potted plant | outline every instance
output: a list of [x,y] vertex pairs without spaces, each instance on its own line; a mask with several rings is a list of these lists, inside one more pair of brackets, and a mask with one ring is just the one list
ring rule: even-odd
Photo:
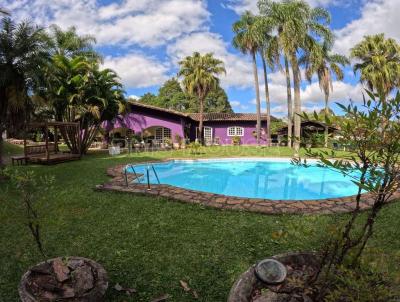
[[[316,255],[300,253],[273,257],[281,262],[288,270],[287,277],[278,286],[260,281],[255,274],[255,267],[252,267],[239,278],[232,287],[228,302],[235,302],[321,302],[374,301],[396,301],[398,294],[396,296],[395,282],[391,282],[386,273],[378,273],[362,259],[369,241],[373,235],[380,212],[386,204],[399,198],[400,178],[400,93],[393,99],[381,102],[371,92],[367,92],[371,99],[364,102],[361,110],[354,103],[347,106],[336,104],[344,111],[346,118],[341,123],[341,134],[344,140],[353,147],[353,153],[346,155],[330,151],[306,149],[306,157],[319,158],[319,166],[335,170],[352,179],[353,183],[358,186],[358,191],[354,197],[354,204],[349,218],[343,222],[335,221],[327,230],[329,234],[321,245],[323,247]],[[308,167],[307,161],[296,157],[292,163]],[[294,268],[297,272],[290,278],[289,270]],[[370,209],[365,215],[361,215],[366,206]],[[305,112],[301,118],[310,120]],[[330,126],[330,121],[326,118],[325,123]],[[292,283],[289,288],[285,282]],[[291,264],[286,261],[291,258]],[[372,259],[372,266],[376,259]]]
[[175,138],[174,136],[175,142],[173,144],[174,149],[180,149],[182,144],[182,138],[179,134],[175,134]]
[[[276,255],[263,260],[252,266],[238,278],[232,287],[227,302],[279,302],[290,301],[287,298],[301,295],[305,284],[309,284],[315,277],[318,272],[320,261],[316,254],[308,252],[301,252],[297,253],[291,253]],[[265,265],[267,263],[272,261],[273,265],[269,264]]]
[[43,261],[33,266],[22,276],[18,290],[21,302],[55,301],[74,301],[79,302],[102,301],[104,295],[108,286],[108,281],[107,274],[103,267],[93,260],[81,257],[58,257],[48,259],[43,243],[41,235],[41,230],[42,226],[38,209],[41,205],[47,201],[47,193],[50,189],[54,180],[54,177],[36,177],[33,171],[28,171],[7,169],[4,173],[9,177],[11,183],[18,193],[20,201],[23,206],[24,218],[26,224],[34,240]]
[[232,145],[240,145],[241,143],[241,138],[238,136],[234,136],[232,139]]
[[165,138],[164,141],[163,145],[165,149],[166,148],[169,149],[172,145],[172,140],[169,138]]
[[190,153],[193,154],[198,154],[201,152],[199,152],[201,147],[201,143],[200,143],[197,141],[193,142],[192,141],[189,145]]

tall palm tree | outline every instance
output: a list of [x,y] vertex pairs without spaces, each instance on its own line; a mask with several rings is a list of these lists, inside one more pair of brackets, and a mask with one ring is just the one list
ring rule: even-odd
[[309,4],[302,0],[287,0],[283,2],[274,2],[267,0],[260,0],[259,5],[260,11],[266,17],[267,21],[277,32],[277,43],[283,54],[292,68],[294,93],[294,142],[295,156],[299,153],[301,130],[301,102],[300,93],[301,77],[299,65],[299,61],[297,55],[300,50],[307,51],[316,43],[316,39],[321,38],[326,41],[332,41],[332,34],[327,25],[330,21],[330,15],[325,9],[319,8],[311,8]]
[[77,56],[84,56],[88,58],[92,58],[96,60],[101,58],[99,54],[94,50],[94,44],[96,43],[96,39],[90,35],[78,35],[75,27],[71,27],[64,31],[56,25],[52,25],[50,28],[50,40],[51,50],[53,55],[58,55],[70,57]]
[[10,118],[17,113],[19,114],[19,123],[21,124],[25,121],[27,104],[31,100],[28,96],[37,88],[40,82],[40,70],[47,64],[49,57],[45,36],[43,29],[36,27],[27,22],[16,24],[9,18],[4,18],[0,23],[0,166],[2,163],[1,150],[3,145],[2,134],[6,129],[12,129],[20,125],[15,125],[16,119]]
[[262,43],[262,35],[259,28],[259,24],[257,24],[257,18],[253,14],[248,11],[246,11],[241,17],[238,21],[233,24],[233,31],[236,35],[233,40],[233,46],[238,49],[243,53],[247,54],[248,53],[251,55],[253,64],[253,71],[255,88],[256,96],[256,104],[257,124],[256,128],[257,140],[257,144],[260,145],[261,127],[261,111],[260,96],[258,75],[257,68],[256,54],[260,50]]
[[226,73],[224,65],[222,61],[213,57],[214,56],[210,53],[203,55],[195,51],[192,56],[187,56],[186,58],[179,62],[180,68],[178,75],[179,77],[183,77],[183,86],[188,94],[195,96],[198,98],[200,110],[199,131],[199,138],[200,142],[203,142],[203,127],[204,103],[206,98],[210,91],[217,89],[219,82],[218,75]]
[[60,55],[55,55],[52,59],[52,67],[46,75],[47,82],[46,97],[51,100],[51,104],[54,109],[56,120],[71,122],[79,122],[82,131],[80,135],[81,145],[78,144],[78,137],[73,137],[68,133],[61,133],[69,149],[75,153],[85,154],[93,140],[102,122],[106,120],[111,120],[124,110],[125,101],[124,100],[122,86],[116,73],[109,69],[100,69],[99,64],[91,59],[84,56],[76,56],[72,58]]
[[62,55],[55,55],[53,58],[53,67],[46,76],[48,80],[48,92],[55,110],[55,115],[57,120],[72,122],[79,122],[82,131],[81,136],[81,142],[80,147],[77,143],[78,139],[74,137],[69,137],[68,133],[61,133],[69,148],[75,153],[85,154],[100,126],[103,121],[112,119],[124,109],[124,102],[122,86],[116,73],[109,69],[100,70],[98,63],[89,58],[82,56],[78,56],[70,58]]
[[351,58],[360,61],[354,65],[354,72],[360,71],[360,79],[362,83],[366,84],[369,89],[376,92],[379,96],[382,102],[385,102],[388,96],[393,89],[399,85],[400,79],[400,46],[395,40],[390,38],[386,39],[383,33],[378,35],[365,36],[363,41],[354,46],[351,50]]
[[274,47],[271,43],[272,35],[271,36],[272,29],[271,29],[263,16],[258,16],[256,23],[260,32],[260,42],[259,53],[262,61],[264,80],[265,91],[266,111],[267,118],[266,120],[267,124],[266,131],[266,136],[267,145],[270,146],[271,142],[271,116],[269,88],[267,66],[267,60],[270,66],[273,61],[272,55]]
[[[345,56],[337,54],[331,54],[331,43],[323,43],[322,45],[316,44],[307,52],[305,56],[300,59],[301,62],[305,64],[307,80],[311,83],[313,74],[317,74],[320,88],[323,92],[325,97],[325,116],[328,117],[329,113],[329,98],[330,94],[333,90],[333,77],[335,76],[337,80],[343,80],[344,76],[342,68],[351,63]],[[328,147],[328,126],[326,126],[324,132],[325,139],[324,146]]]
[[[269,47],[266,49],[265,54],[268,59],[273,70],[276,66],[280,70],[284,72],[286,80],[287,92],[287,107],[288,113],[287,117],[288,131],[287,143],[288,147],[292,148],[292,141],[293,119],[293,109],[292,94],[291,81],[290,68],[287,56],[280,47],[278,37],[278,35],[272,35],[269,42]],[[284,69],[282,66],[281,61],[281,53],[282,53],[284,65]]]

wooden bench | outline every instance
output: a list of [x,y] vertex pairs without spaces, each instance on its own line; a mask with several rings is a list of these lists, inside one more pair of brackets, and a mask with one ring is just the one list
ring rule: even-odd
[[26,162],[27,156],[26,158],[23,154],[22,156],[12,156],[11,158],[13,167],[14,166],[16,162],[17,164],[18,165],[22,165],[26,164]]
[[[38,145],[33,145],[25,146],[25,154],[28,158],[31,154],[32,155],[46,154],[46,146],[45,144],[42,144]],[[53,143],[49,143],[48,146],[49,153],[56,153],[56,145]]]

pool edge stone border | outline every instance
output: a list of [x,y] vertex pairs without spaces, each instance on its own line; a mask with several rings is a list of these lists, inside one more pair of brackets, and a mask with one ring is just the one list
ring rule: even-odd
[[[126,187],[123,170],[127,164],[120,164],[107,169],[107,175],[112,177],[111,181],[96,186],[95,189],[99,191],[108,191],[130,193],[141,195],[156,196],[163,197],[186,203],[199,204],[214,208],[232,210],[252,212],[271,215],[284,214],[324,214],[347,213],[355,209],[356,205],[355,196],[314,200],[274,200],[254,198],[247,198],[230,196],[186,189],[164,184],[152,184],[149,191],[146,184],[131,183]],[[362,210],[366,210],[372,207],[374,199],[372,193],[367,193],[362,195],[362,199],[360,206]],[[400,191],[396,191],[387,203],[400,199]],[[138,162],[138,164],[166,162],[172,160],[182,160],[176,158],[150,162]],[[130,182],[135,178],[130,177]]]

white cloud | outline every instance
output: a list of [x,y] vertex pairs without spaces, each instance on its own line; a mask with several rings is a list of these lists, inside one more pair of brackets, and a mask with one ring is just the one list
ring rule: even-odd
[[287,114],[287,106],[283,105],[280,105],[276,106],[272,106],[271,110],[271,114],[274,115],[274,114],[280,116]]
[[[244,11],[248,10],[253,12],[254,13],[258,13],[258,8],[257,6],[258,0],[225,0],[225,6],[235,11],[239,15],[243,13]],[[345,0],[305,0],[312,6],[322,6],[326,7],[326,6],[334,4],[338,4],[340,2],[347,1]]]
[[176,41],[176,43],[168,46],[167,51],[168,55],[172,58],[173,62],[177,64],[182,59],[186,56],[191,55],[196,51],[203,53],[212,52],[214,56],[224,62],[226,70],[226,76],[222,75],[220,78],[223,86],[228,87],[233,86],[241,88],[251,87],[253,83],[252,66],[250,60],[244,56],[234,54],[228,51],[228,43],[226,43],[220,35],[208,32],[198,32],[186,36]]
[[138,100],[140,99],[140,96],[134,95],[129,95],[128,97],[129,99]]
[[124,85],[135,88],[148,87],[162,84],[164,82],[169,78],[168,73],[169,68],[165,64],[161,63],[155,59],[150,57],[135,53],[131,53],[118,57],[106,57],[104,61],[104,67],[114,69],[121,78]]
[[[357,84],[354,86],[347,83],[342,82],[338,81],[333,81],[333,92],[331,92],[329,99],[329,103],[338,102],[343,103],[347,103],[350,99],[356,102],[362,101],[363,88],[361,84]],[[306,87],[302,92],[301,96],[304,104],[320,103],[324,103],[324,95],[321,90],[318,83],[314,82]]]
[[158,46],[193,31],[205,28],[210,15],[207,10],[205,0],[124,0],[120,4],[114,3],[107,5],[101,5],[95,0],[59,0],[55,1],[37,0],[5,0],[4,7],[12,7],[12,15],[18,19],[33,19],[36,23],[46,26],[54,23],[64,28],[71,26],[76,26],[79,33],[94,35],[100,44],[111,45],[120,44],[129,45],[136,44],[142,46]]
[[334,48],[337,52],[344,54],[349,54],[349,51],[354,45],[362,40],[364,35],[368,35],[380,33],[385,33],[385,36],[394,38],[400,41],[400,30],[398,13],[400,10],[400,0],[372,0],[364,3],[365,4],[361,11],[361,17],[349,23],[342,29],[335,31],[337,38]]
[[[287,96],[286,83],[283,76],[282,78],[278,73],[274,73],[270,75],[269,91],[271,102],[271,114],[278,116],[283,116],[287,115]],[[337,102],[347,104],[349,100],[356,102],[361,102],[362,98],[363,88],[361,84],[352,85],[344,82],[334,81],[333,84],[333,92],[330,93],[329,102],[330,106]],[[319,86],[318,82],[314,82],[306,85],[301,89],[301,97],[302,107],[304,111],[320,111],[324,106],[324,95]],[[260,92],[261,107],[264,112],[266,107],[265,100],[264,85],[260,85]],[[249,102],[254,110],[256,102],[255,98]],[[292,88],[292,103],[294,99],[293,86]]]
[[230,101],[231,106],[233,107],[237,107],[241,105],[242,104],[238,101]]

